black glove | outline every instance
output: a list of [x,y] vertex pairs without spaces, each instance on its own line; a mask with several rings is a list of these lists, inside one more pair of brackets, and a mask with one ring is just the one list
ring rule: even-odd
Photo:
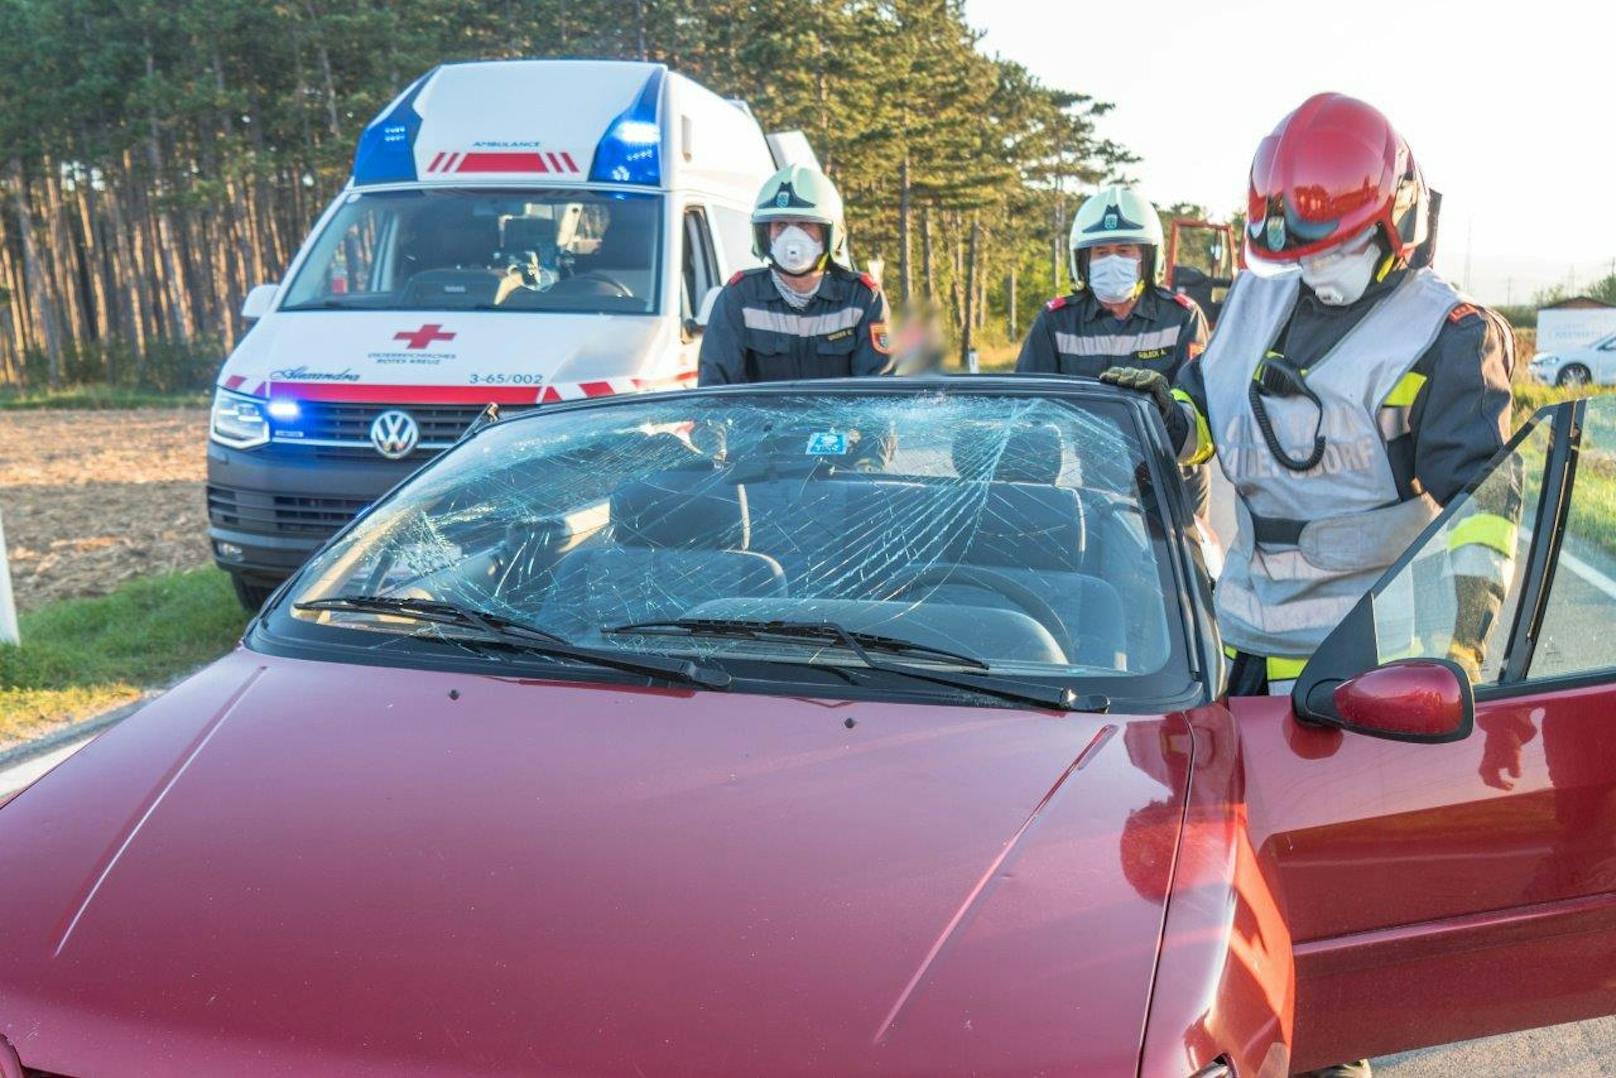
[[1176,411],[1176,404],[1171,395],[1169,382],[1161,373],[1148,369],[1125,367],[1110,367],[1100,374],[1099,381],[1150,396],[1165,420],[1169,412]]
[[1448,651],[1448,658],[1458,663],[1465,671],[1472,683],[1479,683],[1486,658],[1487,641],[1502,606],[1504,596],[1502,587],[1490,580],[1473,576],[1455,575],[1454,580],[1457,604],[1454,628]]
[[1159,412],[1167,429],[1174,450],[1181,452],[1189,436],[1189,421],[1173,397],[1168,379],[1159,372],[1143,368],[1111,367],[1100,374],[1099,381],[1148,396]]

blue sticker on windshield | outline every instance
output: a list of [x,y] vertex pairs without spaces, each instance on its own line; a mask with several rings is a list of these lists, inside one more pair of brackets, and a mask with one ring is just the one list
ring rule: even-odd
[[807,455],[825,456],[832,455],[845,455],[847,451],[847,434],[839,432],[816,432],[810,436],[806,451]]

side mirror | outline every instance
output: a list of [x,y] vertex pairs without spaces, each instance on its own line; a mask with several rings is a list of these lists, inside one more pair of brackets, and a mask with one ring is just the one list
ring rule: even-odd
[[248,321],[256,321],[271,311],[279,285],[274,283],[256,285],[246,296],[241,309],[241,316]]
[[1474,725],[1474,695],[1469,679],[1457,664],[1446,659],[1422,658],[1392,661],[1341,682],[1322,682],[1312,687],[1306,718],[1368,736],[1419,743],[1444,743],[1469,737]]
[[703,298],[698,312],[694,320],[696,329],[701,330],[709,324],[712,313],[722,289],[722,286],[714,286],[707,291]]

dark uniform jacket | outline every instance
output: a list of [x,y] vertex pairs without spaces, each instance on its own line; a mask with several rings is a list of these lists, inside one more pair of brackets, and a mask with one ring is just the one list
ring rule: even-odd
[[[1507,324],[1493,312],[1469,303],[1454,308],[1433,342],[1410,371],[1423,382],[1411,404],[1397,415],[1382,415],[1382,431],[1392,471],[1403,501],[1427,492],[1443,506],[1473,479],[1507,440],[1510,432],[1511,378],[1514,358],[1513,335]],[[1402,269],[1371,286],[1354,304],[1336,307],[1323,304],[1304,285],[1289,322],[1272,346],[1300,370],[1313,366],[1404,278]],[[1205,383],[1200,363],[1182,369],[1176,385],[1190,396],[1202,417],[1206,415]],[[1186,442],[1192,433],[1186,424],[1174,436]]]
[[[1160,371],[1170,382],[1205,349],[1208,338],[1207,319],[1193,299],[1160,287],[1146,288],[1127,318],[1119,320],[1087,289],[1051,300],[1035,321],[1023,345],[1017,364],[1018,372],[1051,373],[1096,377],[1109,367],[1135,367]],[[1210,470],[1204,466],[1183,469],[1184,482],[1196,512],[1205,515],[1209,504]]]
[[1053,373],[1095,377],[1111,366],[1157,369],[1172,381],[1187,361],[1205,350],[1208,336],[1207,320],[1194,300],[1160,287],[1146,289],[1126,319],[1119,320],[1087,290],[1052,299],[1036,319],[1024,343],[1017,364],[1018,372]]
[[888,336],[888,304],[874,280],[833,264],[825,273],[817,293],[801,311],[789,305],[780,294],[767,268],[748,269],[733,276],[719,295],[703,335],[699,363],[699,385],[891,374],[893,364]]

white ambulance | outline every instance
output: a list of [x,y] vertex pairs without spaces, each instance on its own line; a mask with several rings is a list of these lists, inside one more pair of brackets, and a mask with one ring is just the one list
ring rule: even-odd
[[251,608],[353,514],[455,440],[490,402],[506,410],[592,396],[694,385],[703,299],[734,271],[754,265],[749,217],[755,194],[778,165],[813,157],[799,133],[766,137],[744,104],[726,100],[659,64],[546,60],[463,63],[437,67],[409,87],[363,131],[350,183],[323,214],[280,282],[252,290],[242,313],[255,322],[221,370],[212,415],[207,490],[212,551]]

